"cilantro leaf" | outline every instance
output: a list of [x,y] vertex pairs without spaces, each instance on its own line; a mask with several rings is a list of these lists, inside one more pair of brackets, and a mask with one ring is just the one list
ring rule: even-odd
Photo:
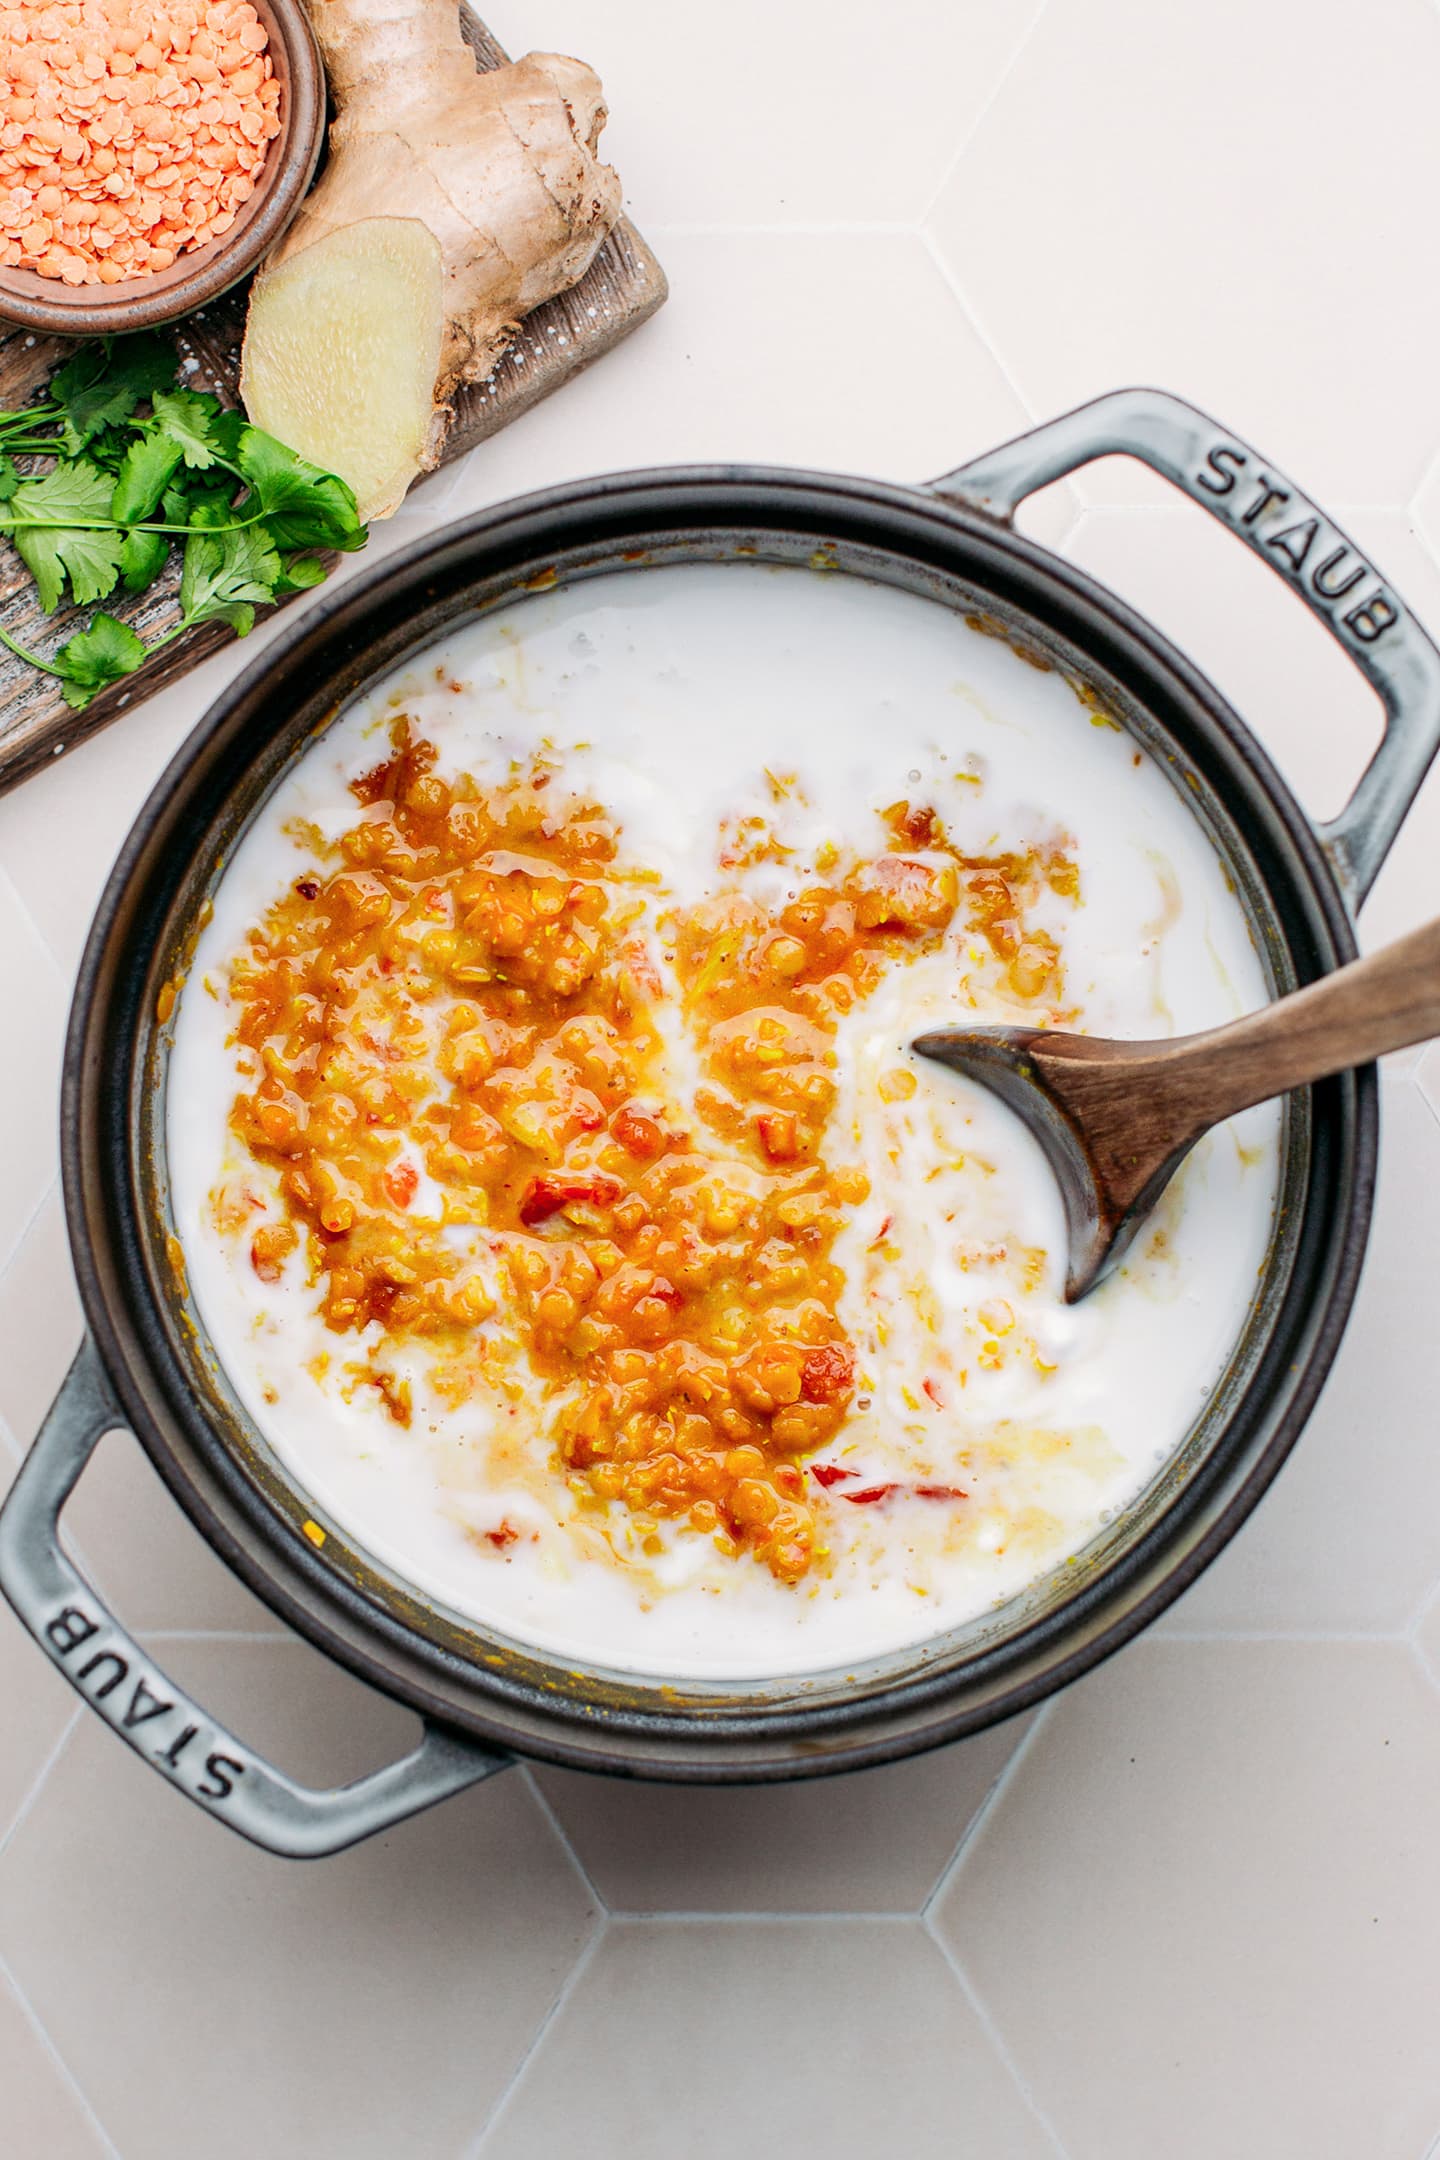
[[220,459],[234,467],[237,459],[240,443],[248,425],[242,410],[222,409],[213,419],[210,429],[210,438]]
[[101,429],[127,419],[143,397],[152,396],[175,379],[175,353],[154,335],[143,334],[82,347],[53,377],[46,396],[63,410],[65,453],[75,458]]
[[8,532],[35,580],[42,607],[49,614],[60,602],[67,572],[75,600],[83,604],[102,597],[113,588],[118,576],[123,533],[108,524],[112,483],[86,462],[61,462],[46,477],[24,480],[0,507],[0,531]]
[[205,470],[226,454],[225,442],[233,437],[234,430],[218,431],[217,424],[223,415],[219,400],[211,394],[180,389],[172,391],[156,391],[152,398],[153,426],[176,444],[188,470]]
[[281,574],[275,589],[277,597],[311,589],[325,580],[327,573],[326,565],[313,555],[293,554],[285,559]]
[[151,518],[181,460],[182,448],[169,434],[146,431],[129,442],[114,489],[109,513],[120,523],[131,526]]
[[100,690],[140,668],[147,656],[147,648],[133,629],[104,612],[97,612],[88,628],[77,633],[60,645],[53,658],[52,669],[61,678],[64,697],[75,710],[83,709]]
[[136,529],[125,534],[121,549],[119,564],[120,574],[126,590],[138,594],[149,585],[164,566],[169,555],[170,541],[165,534]]
[[280,559],[262,524],[219,533],[206,528],[209,522],[218,522],[209,505],[204,518],[196,522],[185,545],[180,592],[182,615],[186,625],[213,619],[227,620],[238,637],[247,635],[254,622],[254,604],[271,601],[281,574]]
[[284,549],[321,547],[351,552],[365,545],[366,529],[359,519],[354,493],[343,480],[304,461],[277,440],[251,424],[241,431],[235,463],[265,511],[267,524],[275,546]]
[[0,455],[0,502],[8,501],[14,494],[20,483],[20,474],[12,458],[7,455]]

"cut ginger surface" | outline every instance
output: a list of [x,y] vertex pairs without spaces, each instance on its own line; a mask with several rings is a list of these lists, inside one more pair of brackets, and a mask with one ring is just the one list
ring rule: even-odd
[[[440,1390],[456,1401],[486,1386],[502,1339],[518,1350],[550,1406],[540,1444],[582,1508],[686,1526],[794,1584],[817,1562],[817,1507],[845,1472],[815,1458],[843,1428],[857,1387],[856,1350],[841,1321],[836,1236],[869,1187],[837,1141],[837,1027],[884,977],[961,926],[1005,969],[1013,996],[1049,1010],[1062,994],[1060,953],[1025,913],[1046,891],[1074,897],[1075,867],[1058,849],[967,858],[926,805],[897,802],[884,813],[891,844],[866,857],[847,854],[772,910],[741,886],[747,836],[722,836],[713,888],[700,904],[666,907],[602,805],[569,795],[539,759],[495,787],[438,775],[434,752],[399,719],[388,756],[354,782],[355,824],[277,899],[233,963],[230,988],[253,1081],[233,1104],[232,1125],[245,1150],[276,1173],[284,1209],[257,1221],[231,1187],[215,1195],[221,1227],[246,1240],[262,1281],[302,1267],[336,1338],[364,1335],[371,1376],[391,1417],[406,1425],[412,1405],[374,1346],[400,1340],[427,1348]],[[964,1495],[937,1483],[919,1496],[953,1502]]]

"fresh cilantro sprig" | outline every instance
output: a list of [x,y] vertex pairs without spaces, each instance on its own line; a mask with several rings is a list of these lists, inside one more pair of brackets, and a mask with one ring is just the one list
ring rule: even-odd
[[[118,587],[135,596],[147,589],[167,565],[173,545],[182,545],[179,622],[148,645],[131,628],[103,610],[47,658],[26,649],[0,627],[0,643],[59,680],[68,703],[80,710],[101,690],[135,671],[156,651],[200,623],[221,620],[242,637],[253,627],[256,607],[322,582],[328,570],[318,554],[358,550],[368,538],[347,483],[311,465],[208,394],[178,382],[175,355],[157,337],[139,336],[83,346],[54,376],[43,399],[21,411],[0,413],[0,534],[10,538],[33,577],[42,608],[52,614],[66,595],[81,606],[107,598]],[[48,470],[21,469],[16,458],[54,460]]]

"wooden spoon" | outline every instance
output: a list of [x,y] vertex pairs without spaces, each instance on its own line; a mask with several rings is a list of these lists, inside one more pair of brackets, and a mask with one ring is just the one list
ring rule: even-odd
[[1200,1034],[1159,1041],[1126,1042],[1030,1028],[943,1028],[916,1037],[913,1049],[988,1087],[1015,1110],[1039,1142],[1059,1180],[1068,1230],[1067,1303],[1079,1300],[1117,1263],[1190,1148],[1210,1127],[1264,1100],[1440,1033],[1440,924],[1439,920],[1244,1019]]

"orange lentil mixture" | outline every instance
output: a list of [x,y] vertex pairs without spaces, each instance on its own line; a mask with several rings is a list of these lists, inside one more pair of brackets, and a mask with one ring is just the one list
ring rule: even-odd
[[152,9],[112,0],[21,0],[0,10],[0,260],[74,286],[142,277],[168,269],[182,252],[225,233],[254,189],[271,140],[280,132],[280,86],[267,51],[268,35],[248,0],[175,0]]
[[[795,1583],[817,1557],[816,1497],[847,1472],[812,1460],[843,1426],[856,1385],[856,1351],[836,1314],[843,1277],[831,1254],[839,1229],[869,1189],[863,1173],[824,1152],[837,1096],[836,1025],[895,962],[936,947],[957,918],[1003,969],[1011,995],[1049,1013],[1063,994],[1059,951],[1024,915],[1045,890],[1078,897],[1075,865],[1057,848],[973,859],[955,849],[934,809],[900,802],[885,813],[893,846],[868,859],[846,857],[772,914],[737,889],[656,917],[645,871],[625,865],[603,808],[565,797],[541,763],[496,787],[438,777],[433,750],[398,720],[390,757],[353,785],[362,813],[340,841],[278,901],[232,966],[231,989],[255,1084],[234,1102],[232,1126],[251,1155],[277,1170],[285,1212],[254,1226],[254,1195],[218,1194],[221,1227],[244,1234],[261,1280],[275,1280],[299,1249],[337,1335],[379,1323],[386,1339],[420,1338],[433,1346],[437,1384],[458,1400],[486,1381],[498,1305],[553,1399],[557,1461],[581,1507],[630,1509],[643,1535],[677,1519]],[[665,1031],[684,1030],[698,1053],[699,1082],[683,1115],[666,1086]],[[369,1376],[401,1425],[412,1416],[407,1386],[374,1366]],[[740,861],[732,835],[720,868]]]

